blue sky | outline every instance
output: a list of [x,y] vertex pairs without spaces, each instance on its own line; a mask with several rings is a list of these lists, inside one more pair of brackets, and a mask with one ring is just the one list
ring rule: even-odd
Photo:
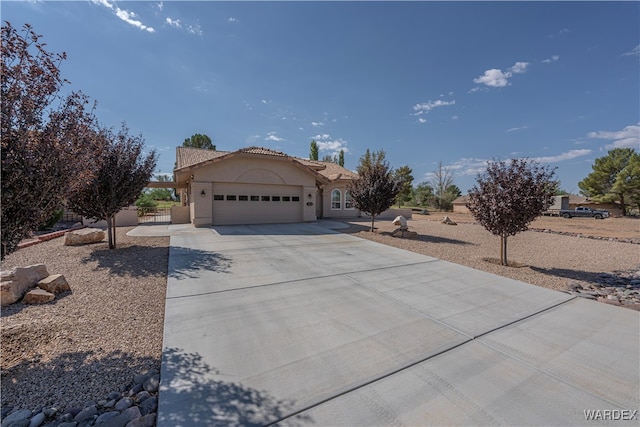
[[354,170],[363,151],[384,149],[392,167],[411,166],[416,184],[429,179],[439,162],[450,169],[463,193],[473,185],[476,175],[491,158],[528,157],[556,168],[564,190],[578,192],[577,183],[589,173],[594,160],[615,147],[640,148],[640,2],[221,2],[93,0],[68,2],[2,1],[0,15],[17,27],[29,22],[54,52],[67,51],[68,59],[61,64],[62,75],[71,81],[70,90],[80,90],[98,102],[97,115],[103,125],[118,127],[125,120],[133,134],[142,134],[147,146],[159,152],[158,171],[172,172],[176,147],[194,133],[207,133],[221,151],[256,145],[274,149],[307,158],[312,138],[320,144],[321,156],[345,149],[346,167]]

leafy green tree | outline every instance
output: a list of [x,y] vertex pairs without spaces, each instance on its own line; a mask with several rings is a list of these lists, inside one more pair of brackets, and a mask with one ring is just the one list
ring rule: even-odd
[[625,168],[617,174],[615,183],[612,188],[614,192],[622,192],[627,196],[626,201],[640,211],[640,156],[634,155]]
[[394,170],[393,175],[395,180],[399,183],[400,189],[396,200],[399,207],[402,207],[402,204],[410,200],[411,200],[412,187],[412,183],[414,178],[412,175],[412,169],[408,166],[403,166]]
[[469,200],[466,206],[478,222],[486,229],[501,238],[501,265],[508,265],[507,256],[507,241],[508,237],[528,229],[528,225],[552,205],[554,198],[554,171],[540,165],[536,162],[525,159],[514,159],[508,164],[503,161],[493,161],[489,163],[485,172],[477,177],[477,182],[469,193]]
[[136,201],[135,204],[137,208],[137,212],[138,216],[143,216],[151,211],[158,206],[157,201],[152,198],[150,194],[143,193]]
[[311,160],[318,161],[319,157],[319,149],[318,145],[315,140],[312,140],[310,144],[310,152],[309,159]]
[[595,201],[602,202],[611,202],[618,201],[623,215],[626,215],[626,207],[627,199],[635,197],[633,195],[637,190],[638,177],[633,172],[640,157],[640,154],[632,148],[616,148],[609,151],[607,155],[596,159],[592,167],[593,171],[584,179],[578,183],[581,193]]
[[386,154],[384,150],[380,150],[372,153],[368,148],[365,153],[360,157],[358,166],[357,167],[357,173],[360,174],[367,169],[369,169],[375,166],[387,166],[388,169],[388,164],[386,161]]
[[449,168],[443,167],[442,162],[438,162],[438,168],[433,172],[432,185],[435,196],[433,200],[435,205],[434,207],[440,210],[450,210],[452,206],[451,202],[458,196],[452,197],[452,193],[448,192],[447,190],[452,188],[454,181],[453,176]]
[[88,98],[78,91],[64,96],[62,90],[67,81],[62,78],[58,67],[66,58],[66,53],[53,53],[46,50],[46,45],[30,25],[25,24],[21,33],[5,21],[1,31],[1,123],[0,209],[1,213],[1,258],[14,251],[23,238],[51,218],[62,205],[67,192],[75,185],[91,177],[89,167],[93,151],[90,131],[95,127],[95,119],[91,111],[87,111]]
[[413,201],[416,206],[427,206],[434,197],[433,189],[430,184],[424,182],[417,185],[413,190]]
[[337,163],[337,159],[335,156],[329,155],[324,155],[322,159],[322,163],[323,162]]
[[393,204],[400,190],[400,185],[393,177],[393,172],[384,158],[384,151],[371,153],[367,148],[366,154],[361,158],[361,162],[358,168],[358,179],[349,184],[348,187],[354,206],[361,211],[367,213],[372,217],[371,230],[373,233],[375,218],[380,214],[390,208]]
[[204,134],[200,134],[196,133],[189,138],[185,139],[183,143],[183,147],[199,148],[203,149],[216,150],[216,145],[213,144],[211,138]]
[[341,167],[344,167],[345,161],[344,154],[345,154],[343,149],[341,149],[339,153],[338,160],[337,164],[338,163]]
[[82,186],[74,191],[69,198],[69,204],[73,211],[81,215],[98,220],[107,220],[109,248],[114,249],[116,245],[115,215],[123,208],[134,203],[149,181],[157,161],[157,156],[155,151],[144,154],[144,139],[140,136],[136,137],[130,136],[128,129],[124,123],[116,135],[111,129],[102,129],[97,133],[95,141],[96,153],[94,159],[95,173],[92,179],[83,182]]

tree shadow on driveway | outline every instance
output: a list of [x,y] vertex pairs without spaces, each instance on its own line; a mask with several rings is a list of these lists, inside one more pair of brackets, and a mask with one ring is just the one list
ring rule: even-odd
[[593,272],[560,268],[544,268],[532,266],[530,268],[538,273],[580,281],[611,287],[619,287],[623,288],[630,284],[630,279],[623,276],[621,272]]
[[246,387],[240,384],[216,379],[221,373],[208,365],[199,353],[188,353],[176,348],[165,348],[163,352],[159,402],[158,425],[167,426],[265,426],[287,418],[287,425],[296,425],[311,424],[311,419],[307,416],[298,415],[288,418],[290,414],[295,413],[294,400],[279,400],[266,392]]
[[177,279],[192,278],[196,278],[200,277],[199,271],[203,270],[206,271],[222,273],[228,273],[232,263],[232,258],[222,254],[214,252],[188,248],[172,246],[170,250],[168,277]]

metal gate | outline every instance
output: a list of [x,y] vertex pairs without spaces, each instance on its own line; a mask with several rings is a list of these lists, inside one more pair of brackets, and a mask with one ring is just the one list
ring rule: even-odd
[[171,207],[168,208],[145,208],[141,211],[139,207],[138,224],[147,223],[171,223]]

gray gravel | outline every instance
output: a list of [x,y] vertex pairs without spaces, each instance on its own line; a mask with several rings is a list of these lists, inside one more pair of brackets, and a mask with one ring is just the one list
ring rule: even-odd
[[2,262],[2,270],[44,262],[50,274],[63,273],[72,290],[57,297],[54,303],[28,306],[20,303],[2,308],[1,317],[2,336],[1,371],[2,406],[33,409],[46,406],[82,408],[86,401],[99,398],[130,383],[135,375],[160,368],[169,238],[132,238],[124,234],[132,228],[118,228],[117,249],[109,250],[107,242],[75,247],[63,246],[63,237],[15,251]]

